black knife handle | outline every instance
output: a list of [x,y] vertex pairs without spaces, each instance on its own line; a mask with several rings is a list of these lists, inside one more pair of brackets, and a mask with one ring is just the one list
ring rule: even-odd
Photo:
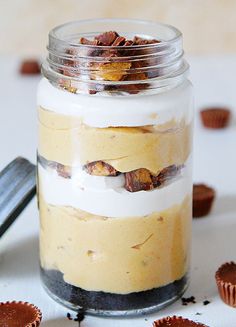
[[0,237],[2,236],[23,210],[34,196],[36,193],[36,167],[31,163],[27,160],[21,157],[17,157],[0,172]]

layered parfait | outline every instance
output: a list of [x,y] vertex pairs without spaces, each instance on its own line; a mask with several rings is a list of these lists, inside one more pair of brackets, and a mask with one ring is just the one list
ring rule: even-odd
[[[102,91],[88,88],[87,94],[82,94],[74,83],[62,80],[58,88],[45,78],[41,81],[38,94],[39,136],[38,161],[38,193],[41,223],[40,234],[40,249],[42,276],[47,290],[66,304],[75,308],[81,307],[90,312],[136,311],[145,308],[153,308],[179,296],[185,290],[189,261],[189,246],[191,215],[191,120],[191,87],[188,81],[161,92],[145,94],[146,85],[136,82],[151,78],[146,71],[134,71],[133,63],[126,62],[126,57],[119,63],[111,61],[116,56],[114,50],[103,50],[103,59],[107,62],[96,63],[96,69],[91,72],[90,80],[115,81],[136,81],[115,94],[106,85]],[[123,46],[129,49],[133,46],[158,44],[159,40],[137,37],[129,40],[115,32],[108,32],[89,39],[81,38],[80,43],[94,47],[99,51],[99,47]],[[78,63],[74,56],[67,68],[77,67]],[[72,76],[72,70],[65,69],[59,73],[65,76]],[[142,68],[145,63],[140,60],[134,63]],[[90,58],[94,55],[90,48]]]

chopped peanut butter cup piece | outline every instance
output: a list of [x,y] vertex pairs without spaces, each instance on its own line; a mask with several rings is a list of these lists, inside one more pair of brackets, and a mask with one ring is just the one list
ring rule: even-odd
[[[145,80],[149,77],[147,75],[142,69],[142,63],[141,61],[137,61],[132,63],[132,71],[136,70],[135,71],[135,73],[132,72],[131,74],[130,72],[125,76],[124,80],[126,81],[130,81]],[[139,87],[143,88],[143,85],[141,84],[136,84],[134,85],[138,88]]]
[[0,326],[7,327],[38,327],[40,324],[42,317],[41,311],[35,306],[34,305],[27,302],[18,302],[12,301],[14,302],[10,302],[0,303]]
[[41,73],[41,66],[37,60],[33,59],[27,59],[29,60],[25,60],[21,63],[20,70],[20,74],[25,75],[36,75]]
[[85,165],[84,168],[88,174],[96,176],[116,176],[120,174],[117,170],[110,165],[102,161],[94,161],[96,162],[92,162]]
[[132,46],[134,44],[132,40],[126,40],[124,44],[124,46]]
[[112,45],[114,41],[115,41],[117,37],[119,37],[118,33],[113,31],[108,31],[110,32],[105,32],[95,37],[96,38],[94,39],[98,41],[100,45],[104,46],[108,46]]
[[40,163],[45,169],[49,168],[54,169],[56,170],[58,175],[64,178],[71,178],[71,168],[70,166],[66,166],[61,164],[54,161],[49,161],[41,156],[39,155],[38,154],[38,159]]
[[178,175],[180,173],[182,166],[171,165],[171,166],[164,168],[157,176],[153,176],[152,178],[154,185],[154,187],[156,187],[167,182]]
[[216,282],[221,299],[228,305],[235,308],[236,306],[236,263],[232,262],[228,262],[228,263],[223,264],[217,271],[215,275]]
[[151,44],[160,43],[160,41],[155,39],[148,39],[142,38],[138,36],[135,36],[133,40],[133,44],[136,45],[144,45]]
[[151,190],[154,188],[150,171],[144,168],[142,168],[129,172],[125,173],[125,187],[127,191],[131,192],[135,192],[143,190]]
[[96,46],[94,45],[99,45],[99,41],[97,40],[90,40],[86,38],[82,37],[80,40],[80,43],[86,45],[91,45]]
[[[100,91],[116,92],[123,91],[131,94],[135,94],[147,88],[150,84],[146,83],[139,83],[135,82],[159,76],[159,69],[155,69],[151,71],[147,71],[147,67],[156,65],[156,59],[146,59],[146,55],[150,53],[155,53],[157,49],[153,49],[143,46],[161,42],[155,39],[147,39],[137,36],[135,36],[133,40],[127,40],[124,36],[120,36],[116,31],[108,31],[96,36],[92,39],[88,39],[83,37],[80,40],[80,44],[92,46],[90,48],[78,50],[85,56],[91,57],[88,64],[90,68],[89,76],[92,80],[103,81],[112,81],[116,82],[121,81],[131,81],[127,84],[117,85],[102,85],[102,89],[99,89],[94,83],[91,89],[88,87],[88,94],[95,94]],[[78,69],[74,71],[70,69],[64,71],[64,75],[70,76],[72,77],[80,74],[78,65]],[[72,93],[76,93],[78,90],[73,87],[62,84],[63,87]],[[132,60],[132,56],[142,57],[139,60]],[[127,59],[124,61],[122,60],[122,56]],[[104,61],[99,60],[99,57],[104,59]],[[93,62],[92,57],[96,57]],[[144,47],[136,47],[140,45]],[[70,63],[69,66],[74,65]]]
[[[135,192],[143,190],[147,191],[158,187],[175,177],[180,173],[182,166],[177,166],[173,165],[164,169],[156,175],[152,174],[148,169],[144,168],[137,169],[126,173],[124,173],[125,179],[125,184],[124,186],[127,191],[131,192]],[[122,174],[110,165],[102,161],[95,161],[84,165],[84,169],[86,170],[88,174],[96,176],[116,176]]]
[[57,163],[56,166],[56,168],[58,175],[64,178],[71,178],[71,168],[68,166],[63,165],[59,163]]
[[[66,54],[71,55],[66,60],[62,72],[59,68],[58,72],[64,75],[72,78],[84,73],[84,67],[89,67],[89,78],[96,81],[107,81],[113,82],[124,81],[130,81],[130,83],[119,85],[99,85],[99,82],[96,84],[88,84],[87,93],[94,94],[101,91],[116,92],[123,91],[132,94],[136,94],[149,87],[147,82],[138,83],[134,81],[143,81],[160,75],[160,68],[147,71],[147,67],[154,66],[158,63],[156,58],[146,58],[148,54],[156,53],[157,49],[144,46],[162,42],[155,39],[146,39],[138,36],[134,36],[133,40],[128,40],[114,31],[108,31],[89,39],[81,36],[80,44],[90,46],[79,49],[67,49]],[[77,93],[78,89],[78,85],[70,80],[63,79],[59,82],[61,87],[72,93]],[[132,60],[132,56],[136,56],[141,59]]]
[[228,108],[218,107],[211,107],[213,108],[209,108],[203,109],[200,113],[201,117],[204,127],[214,129],[219,129],[224,128],[228,125],[230,118],[230,111]]
[[112,46],[120,46],[125,45],[126,39],[123,37],[118,36],[114,41],[112,44]]
[[108,63],[98,64],[94,65],[96,71],[91,73],[91,75],[92,79],[99,80],[114,81],[118,81],[122,79],[127,73],[127,72],[131,67],[131,63],[127,62],[106,62]]
[[135,192],[143,190],[151,190],[160,186],[167,182],[178,175],[180,173],[181,169],[182,166],[177,166],[173,165],[163,169],[161,172],[156,175],[152,174],[148,169],[142,168],[126,173],[125,174],[125,189],[131,192]]
[[[91,52],[91,56],[97,56],[106,58],[109,60],[113,57],[123,57],[137,54],[138,56],[147,54],[145,49],[142,51],[137,49],[132,51],[125,50],[125,47],[139,45],[146,45],[153,44],[161,42],[154,39],[146,39],[136,36],[135,36],[133,40],[128,40],[114,31],[108,31],[110,32],[105,32],[97,36],[92,40],[81,38],[80,41],[81,44],[89,45],[102,46],[110,46],[114,47],[118,46],[122,46],[124,49],[115,50],[110,48],[99,51],[98,49]],[[147,61],[143,59],[143,64],[141,61],[127,62],[121,62],[123,61],[116,62],[100,63],[95,63],[91,62],[91,66],[96,70],[91,73],[91,78],[95,80],[119,81],[122,80],[142,80],[147,79],[147,75],[142,71],[133,73],[128,75],[128,70],[133,69],[137,69],[137,64],[140,67],[144,67],[147,65]],[[134,86],[125,85],[124,87],[129,93],[129,87],[132,94],[139,92],[141,88],[145,88],[147,85],[136,85],[134,91]]]
[[167,317],[154,321],[153,326],[154,327],[209,327],[204,324],[197,322],[195,322],[186,318],[184,318],[180,316],[174,316],[170,317],[171,316]]
[[210,211],[215,197],[215,193],[214,189],[204,184],[194,184],[193,187],[193,216],[194,218],[206,216]]

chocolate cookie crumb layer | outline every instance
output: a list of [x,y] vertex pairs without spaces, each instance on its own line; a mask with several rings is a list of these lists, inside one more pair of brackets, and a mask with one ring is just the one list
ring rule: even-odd
[[165,286],[150,290],[135,293],[123,294],[118,294],[93,291],[87,291],[78,287],[73,286],[65,282],[61,272],[54,270],[47,270],[41,269],[41,276],[46,287],[53,295],[59,298],[67,303],[71,303],[71,307],[77,308],[80,307],[84,308],[85,312],[92,310],[95,311],[120,311],[139,310],[139,309],[155,307],[164,302],[181,295],[186,287],[187,277],[186,275],[180,279],[173,282]]

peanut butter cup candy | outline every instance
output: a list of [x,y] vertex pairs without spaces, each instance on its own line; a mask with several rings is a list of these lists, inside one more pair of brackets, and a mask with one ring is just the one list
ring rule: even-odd
[[204,184],[194,184],[193,187],[193,216],[194,218],[206,216],[210,212],[215,197],[215,193],[214,189]]
[[25,75],[37,75],[41,73],[41,66],[39,62],[35,59],[27,59],[22,62],[20,68],[20,74]]
[[27,302],[18,302],[14,301],[12,302],[4,302],[6,303],[1,302],[0,305],[0,326],[9,327],[38,327],[40,324],[42,317],[41,311],[35,306],[34,305]]
[[221,299],[228,305],[234,307],[236,307],[236,263],[232,262],[230,262],[222,265],[217,271],[215,275],[216,282]]
[[165,326],[172,327],[209,327],[204,324],[192,321],[192,320],[187,319],[180,316],[171,316],[173,317],[167,316],[169,317],[166,317],[156,321],[154,321],[153,326],[154,327],[167,327]]
[[230,118],[230,111],[228,108],[218,107],[213,107],[211,108],[207,108],[203,109],[200,113],[202,122],[205,128],[218,129],[224,128],[228,125]]

